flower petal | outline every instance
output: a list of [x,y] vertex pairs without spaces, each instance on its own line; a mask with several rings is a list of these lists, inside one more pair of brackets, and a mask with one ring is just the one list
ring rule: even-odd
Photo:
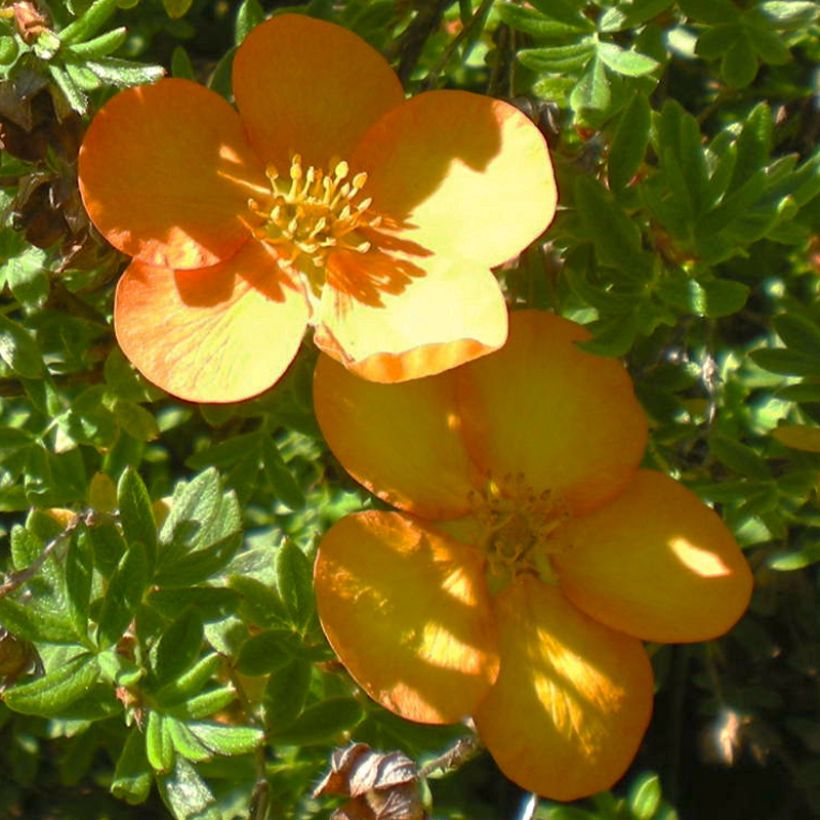
[[563,592],[583,611],[614,628],[646,640],[661,642],[705,641],[727,632],[745,611],[751,594],[752,577],[747,563],[729,530],[714,511],[678,482],[658,472],[640,471],[622,494],[610,504],[569,523],[563,534],[570,546],[554,560]]
[[427,248],[452,256],[471,258],[490,268],[517,255],[546,229],[555,212],[557,193],[550,158],[544,138],[532,122],[516,108],[504,102],[468,92],[447,90],[423,93],[388,112],[367,132],[353,155],[350,166],[368,171],[367,195],[373,198],[373,208],[406,225],[404,235]]
[[233,88],[237,104],[252,144],[263,158],[286,169],[294,152],[300,153],[306,165],[326,166],[333,155],[346,160],[366,129],[384,113],[405,99],[400,82],[383,57],[358,36],[339,26],[302,15],[286,14],[274,18],[254,28],[237,51],[233,65]]
[[314,379],[314,407],[321,430],[331,449],[354,478],[387,502],[426,518],[449,518],[463,515],[469,508],[468,496],[478,478],[459,434],[460,420],[456,412],[454,382],[446,376],[394,385],[380,385],[360,379],[327,356],[320,356]]
[[529,310],[511,313],[509,341],[501,350],[456,371],[460,407],[465,438],[474,461],[498,479],[507,475],[523,474],[525,480],[535,491],[550,490],[561,494],[571,513],[579,514],[601,505],[616,495],[632,477],[642,457],[647,435],[646,419],[633,393],[631,382],[620,362],[583,352],[573,342],[589,337],[583,327],[549,313]]
[[114,317],[116,334],[124,353],[144,376],[168,392],[185,400],[204,402],[227,402],[243,400],[259,393],[277,381],[296,354],[306,326],[308,311],[304,296],[277,267],[276,260],[267,246],[250,240],[227,262],[201,270],[179,271],[132,262],[121,279],[117,289]]
[[437,374],[489,353],[503,345],[507,335],[507,310],[497,281],[489,269],[467,262],[435,256],[404,258],[372,251],[368,253],[341,252],[331,256],[331,275],[323,291],[319,325],[314,338],[317,346],[363,378],[384,383],[400,382]]
[[223,98],[199,85],[182,79],[165,79],[155,84],[121,91],[102,108],[88,128],[79,156],[79,185],[85,207],[97,228],[118,249],[151,265],[188,269],[211,266],[229,257],[249,238],[249,230],[240,219],[255,188],[267,182],[260,164],[246,142],[238,115]]
[[608,788],[625,772],[636,752],[651,716],[653,687],[651,667],[641,642],[596,623],[574,608],[556,588],[524,575],[495,599],[502,669],[493,688],[474,714],[478,732],[503,772],[523,788],[554,799],[570,801]]
[[380,704],[406,718],[427,723],[451,723],[471,713],[494,681],[499,669],[489,600],[483,582],[482,560],[477,551],[424,527],[417,519],[398,513],[370,511],[345,517],[332,527],[320,544],[314,573],[319,616],[328,640],[355,680]]

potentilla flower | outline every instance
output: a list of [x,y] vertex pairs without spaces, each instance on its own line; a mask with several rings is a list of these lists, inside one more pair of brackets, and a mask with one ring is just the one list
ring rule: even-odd
[[341,518],[322,539],[314,568],[318,609],[326,637],[355,680],[379,703],[409,720],[447,724],[472,714],[479,734],[503,771],[522,787],[555,799],[572,800],[611,787],[632,761],[649,721],[653,695],[652,669],[642,642],[691,642],[711,639],[727,631],[747,608],[753,579],[741,551],[719,516],[679,483],[659,472],[639,468],[647,437],[647,424],[624,368],[617,361],[587,354],[574,343],[589,336],[581,326],[542,311],[513,312],[508,342],[500,351],[446,373],[404,384],[382,385],[359,380],[326,356],[320,358],[315,377],[315,406],[321,429],[341,464],[365,487],[401,511],[370,510]]
[[395,382],[436,373],[497,349],[506,339],[507,319],[503,299],[490,268],[513,258],[546,228],[555,210],[556,189],[544,137],[526,117],[505,102],[462,91],[432,91],[405,101],[402,86],[383,58],[356,35],[336,25],[287,13],[257,26],[240,46],[233,62],[233,88],[238,112],[218,94],[187,80],[172,79],[120,92],[100,110],[87,132],[79,158],[80,190],[91,219],[110,243],[134,258],[118,284],[114,314],[115,334],[125,354],[147,378],[178,397],[199,401],[234,401],[253,396],[275,383],[295,355],[307,324],[312,326],[317,346],[366,379]]

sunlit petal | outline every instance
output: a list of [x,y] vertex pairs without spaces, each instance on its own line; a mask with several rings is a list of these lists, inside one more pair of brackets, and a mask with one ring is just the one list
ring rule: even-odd
[[302,15],[284,14],[253,28],[238,50],[233,63],[233,87],[238,107],[252,144],[264,159],[286,171],[293,153],[300,153],[307,164],[326,167],[332,156],[348,160],[353,148],[367,128],[384,113],[403,100],[403,91],[398,79],[382,56],[359,37],[342,27]]
[[729,630],[748,606],[753,579],[747,563],[729,530],[717,515],[690,491],[662,473],[641,470],[618,499],[588,515],[570,522],[565,531],[568,549],[557,557],[556,565],[564,593],[589,615],[611,626],[646,640],[672,642],[708,640]]
[[454,383],[447,375],[394,385],[375,384],[359,378],[328,357],[320,356],[314,379],[314,405],[320,427],[333,452],[351,474],[369,489],[391,504],[429,518],[447,518],[461,515],[469,509],[468,494],[479,479],[466,451],[460,435],[461,420],[456,411]]
[[524,788],[557,800],[572,800],[609,788],[626,770],[637,750],[651,715],[653,683],[650,663],[639,641],[600,625],[574,608],[554,586],[546,585],[529,576],[523,576],[496,599],[496,613],[502,669],[494,686],[475,714],[477,730],[503,772]]
[[543,136],[528,118],[510,104],[464,91],[431,91],[409,100],[382,117],[363,138],[353,157],[352,164],[369,172],[368,195],[373,197],[375,209],[406,224],[404,236],[434,251],[472,259],[487,267],[497,265],[515,256],[546,229],[555,211],[557,192],[548,151]]
[[132,262],[118,284],[114,317],[117,339],[126,356],[151,381],[173,395],[192,401],[223,402],[243,400],[268,388],[282,375],[296,353],[306,327],[308,309],[303,295],[279,269],[268,247],[250,240],[228,262],[201,270],[179,271]]
[[[507,311],[498,283],[490,271],[473,263],[435,256],[398,258],[376,253],[345,253],[332,256],[331,278],[323,293],[320,321],[315,334],[316,345],[367,380],[391,383],[437,374],[493,351],[504,343],[507,333]],[[344,265],[347,277],[340,281],[339,265]],[[389,281],[383,267],[396,272]]]
[[494,681],[498,671],[495,636],[488,598],[482,579],[482,560],[477,551],[424,527],[420,521],[404,514],[372,511],[348,516],[333,526],[321,542],[314,571],[319,617],[330,643],[355,680],[379,703],[404,717],[427,723],[451,723],[471,713]]
[[206,267],[230,257],[248,238],[249,230],[240,217],[246,210],[248,198],[266,181],[261,165],[247,144],[238,115],[222,97],[193,82],[179,79],[166,79],[154,84],[121,91],[98,112],[86,133],[79,157],[79,183],[84,205],[97,228],[116,248],[149,264],[184,269]]
[[459,402],[468,448],[476,462],[497,478],[521,473],[526,483],[537,491],[548,489],[560,493],[570,510],[577,514],[595,508],[616,495],[630,480],[642,457],[647,434],[646,418],[634,395],[630,379],[620,362],[586,353],[573,343],[588,336],[581,326],[543,311],[524,311],[511,313],[509,340],[501,350],[455,371],[459,385]]

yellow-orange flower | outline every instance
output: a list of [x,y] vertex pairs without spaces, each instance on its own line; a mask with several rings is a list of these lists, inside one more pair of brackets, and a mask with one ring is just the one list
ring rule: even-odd
[[436,373],[499,348],[507,334],[504,302],[490,268],[515,256],[544,230],[554,214],[556,191],[544,137],[526,117],[506,103],[463,91],[432,91],[405,101],[400,83],[381,55],[343,27],[288,13],[257,26],[240,46],[233,62],[233,89],[238,111],[216,93],[179,78],[120,92],[99,111],[87,133],[79,157],[80,190],[91,220],[111,243],[134,258],[118,285],[114,315],[116,335],[125,354],[147,378],[178,397],[199,401],[234,401],[253,396],[275,383],[293,359],[307,325],[314,326],[317,346],[365,378],[391,383]]
[[404,384],[382,385],[359,380],[327,357],[320,357],[314,384],[317,417],[332,450],[355,479],[401,511],[368,511],[344,517],[322,538],[315,567],[318,610],[326,636],[348,670],[369,695],[396,713],[417,721],[444,724],[472,714],[481,737],[503,771],[523,787],[554,799],[571,800],[609,787],[622,775],[636,752],[650,718],[653,692],[651,667],[641,641],[686,642],[712,639],[730,628],[747,607],[753,581],[745,559],[722,520],[687,489],[662,473],[639,468],[648,428],[626,372],[617,361],[587,354],[574,343],[588,336],[581,326],[544,312],[524,311],[511,314],[509,340],[502,350],[446,373]]

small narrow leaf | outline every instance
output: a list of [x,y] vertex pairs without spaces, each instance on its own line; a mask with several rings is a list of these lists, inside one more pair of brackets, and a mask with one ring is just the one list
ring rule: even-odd
[[304,553],[292,541],[287,541],[277,550],[275,561],[276,583],[280,598],[283,602],[291,623],[298,629],[302,629],[309,623],[314,611],[314,600],[311,565]]
[[173,744],[170,733],[166,724],[166,717],[154,710],[149,710],[145,728],[145,747],[147,759],[153,770],[162,772],[170,771],[173,766],[175,757]]
[[122,636],[137,611],[150,579],[149,568],[145,549],[139,541],[130,545],[128,550],[122,558],[108,585],[99,617],[97,640],[101,648],[106,648],[116,643]]
[[153,778],[152,772],[145,752],[145,742],[142,734],[137,728],[132,728],[118,758],[110,790],[114,796],[132,805],[137,805],[142,803],[148,798]]
[[646,96],[640,92],[636,92],[621,115],[614,134],[608,158],[608,175],[611,188],[617,190],[624,188],[634,176],[643,162],[650,139],[651,109]]
[[129,544],[140,543],[144,546],[149,562],[152,566],[156,559],[157,541],[156,525],[153,515],[150,497],[144,483],[136,471],[129,466],[120,479],[117,489],[117,497],[121,524],[126,540]]
[[643,76],[652,72],[660,65],[657,61],[646,55],[637,52],[625,50],[614,44],[599,42],[597,48],[598,57],[605,65],[617,73],[625,76],[636,77]]
[[338,697],[324,700],[309,707],[291,724],[278,731],[269,733],[268,738],[272,744],[297,745],[301,746],[319,743],[333,742],[340,734],[352,728],[364,718],[364,712],[360,703],[355,699]]
[[264,736],[262,730],[247,726],[228,726],[216,723],[192,722],[188,724],[190,731],[210,750],[221,755],[237,755],[249,753],[255,750],[263,740]]
[[95,657],[88,653],[82,653],[40,678],[29,683],[19,684],[6,691],[3,697],[6,706],[14,711],[24,714],[48,717],[57,717],[64,713],[67,707],[86,693],[99,676],[99,669]]
[[0,314],[0,357],[15,373],[27,378],[36,378],[40,376],[43,368],[42,356],[35,341],[22,326]]
[[263,700],[266,727],[271,731],[276,731],[291,724],[298,716],[304,707],[310,681],[311,668],[310,664],[302,660],[295,659],[271,673],[265,689]]

